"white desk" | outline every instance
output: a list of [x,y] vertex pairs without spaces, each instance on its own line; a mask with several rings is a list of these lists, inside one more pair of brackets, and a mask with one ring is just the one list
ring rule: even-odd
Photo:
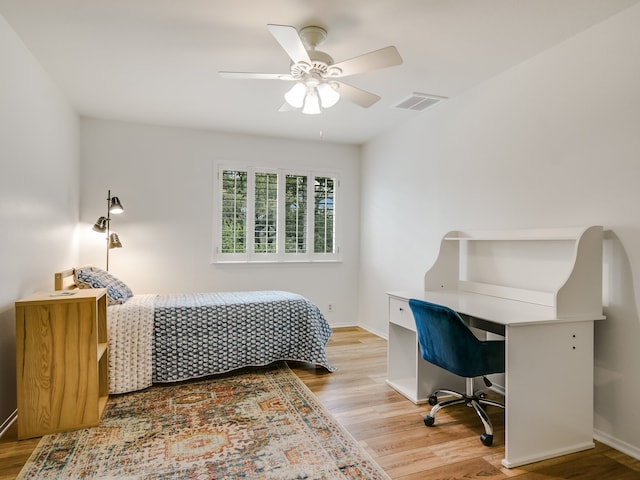
[[438,258],[425,275],[424,290],[413,292],[389,292],[388,384],[415,403],[425,403],[432,392],[440,388],[464,389],[464,381],[421,359],[414,320],[407,299],[416,298],[443,305],[472,318],[472,325],[505,336],[505,372],[503,389],[505,393],[505,457],[501,464],[510,468],[594,447],[593,426],[594,320],[603,320],[602,310],[602,227],[581,228],[497,232],[450,232],[443,238]]
[[[414,321],[408,305],[408,298],[416,298],[444,305],[466,315],[493,323],[505,329],[506,346],[505,351],[505,457],[501,463],[510,468],[594,447],[593,438],[593,322],[604,317],[563,319],[553,318],[552,308],[473,293],[445,291],[424,292],[390,292],[389,355],[389,377],[387,383],[418,404],[425,402],[431,392],[439,388],[462,388],[458,379],[452,386],[450,374],[420,359],[414,325],[401,320],[398,324],[398,317]],[[399,368],[391,364],[408,362],[418,366],[414,369],[417,378],[393,378]],[[410,393],[412,381],[416,386],[415,393]]]

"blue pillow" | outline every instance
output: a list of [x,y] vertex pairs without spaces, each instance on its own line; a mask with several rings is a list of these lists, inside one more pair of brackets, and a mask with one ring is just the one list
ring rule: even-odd
[[106,288],[107,302],[109,305],[125,303],[128,299],[132,297],[133,293],[129,287],[123,282],[106,271],[94,266],[86,266],[74,269],[74,280],[78,288]]

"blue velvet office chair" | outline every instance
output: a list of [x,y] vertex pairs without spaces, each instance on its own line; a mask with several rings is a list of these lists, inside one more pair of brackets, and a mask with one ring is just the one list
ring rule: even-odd
[[[482,443],[488,447],[493,444],[493,428],[490,420],[481,404],[504,408],[503,404],[487,399],[483,391],[474,392],[473,378],[483,376],[487,386],[492,385],[485,376],[494,373],[502,373],[505,369],[505,341],[481,341],[472,333],[458,313],[445,306],[439,305],[416,299],[410,299],[409,304],[415,319],[421,355],[427,361],[466,379],[466,393],[461,393],[453,390],[439,389],[430,396],[429,403],[433,406],[429,414],[424,417],[424,424],[430,427],[434,425],[436,413],[441,409],[452,405],[463,404],[474,408],[485,427],[485,433],[480,436]],[[438,393],[454,398],[438,402]]]

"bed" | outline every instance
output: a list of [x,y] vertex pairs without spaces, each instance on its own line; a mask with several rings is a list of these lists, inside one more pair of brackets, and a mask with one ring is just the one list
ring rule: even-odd
[[107,319],[109,342],[109,393],[116,394],[144,389],[155,383],[175,382],[228,372],[248,366],[263,366],[278,361],[296,361],[314,364],[332,373],[335,369],[328,361],[325,346],[331,334],[331,329],[318,307],[301,295],[283,291],[261,291],[134,295],[122,281],[93,265],[55,273],[55,290],[78,288],[107,288]]

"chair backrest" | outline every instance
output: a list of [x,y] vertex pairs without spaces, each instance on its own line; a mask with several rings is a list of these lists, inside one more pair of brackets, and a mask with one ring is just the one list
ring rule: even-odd
[[473,377],[504,372],[504,341],[499,340],[485,341],[479,340],[467,326],[458,313],[448,307],[416,299],[410,299],[409,304],[415,319],[419,343],[422,357],[427,361],[463,377]]

